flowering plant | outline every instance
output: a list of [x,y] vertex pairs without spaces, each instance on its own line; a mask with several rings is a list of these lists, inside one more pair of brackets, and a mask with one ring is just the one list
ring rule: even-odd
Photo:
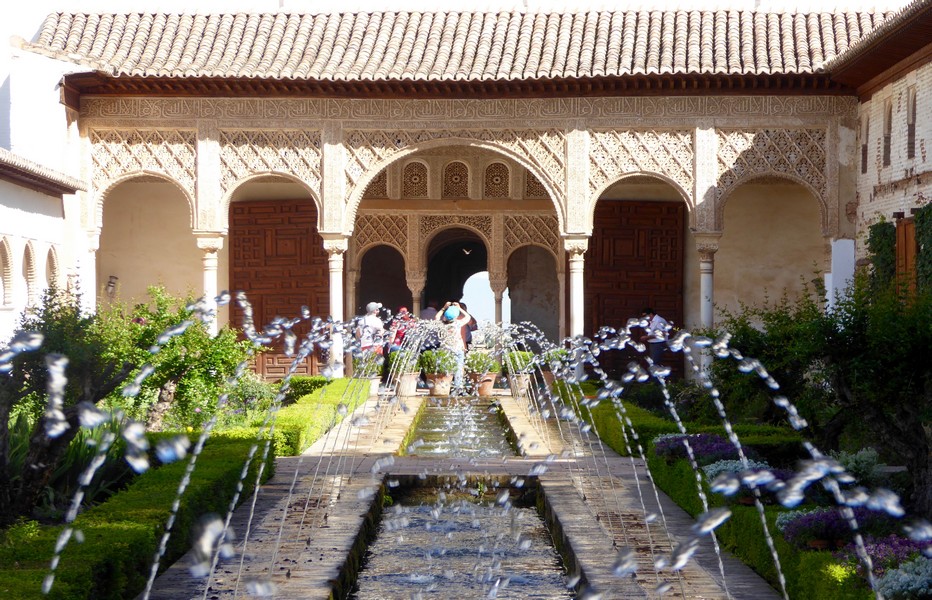
[[908,600],[920,598],[932,598],[932,560],[923,556],[919,556],[885,573],[879,581],[877,586],[878,590],[886,598],[890,600]]
[[687,458],[687,454],[684,439],[688,441],[698,464],[705,465],[722,460],[735,460],[739,458],[737,450],[733,444],[718,434],[699,433],[686,435],[680,434],[666,434],[655,438],[654,452],[658,456],[672,460],[680,458]]
[[[868,537],[865,541],[865,548],[872,561],[874,576],[881,577],[888,571],[901,565],[920,555],[922,551],[926,546],[927,542],[914,541],[896,534],[892,534],[885,537],[878,538]],[[834,555],[840,561],[851,565],[859,569],[863,567],[854,543],[850,543]]]
[[[797,517],[786,523],[783,532],[785,537],[788,542],[800,548],[805,548],[810,541],[825,540],[836,545],[840,543],[849,543],[853,538],[853,532],[847,519],[843,516],[838,508],[819,508]],[[865,507],[857,507],[853,509],[861,533],[877,535],[887,535],[893,532],[897,525],[896,521],[885,513],[871,510]]]

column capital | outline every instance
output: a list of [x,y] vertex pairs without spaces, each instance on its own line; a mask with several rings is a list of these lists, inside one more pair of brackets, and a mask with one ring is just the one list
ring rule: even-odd
[[224,241],[224,236],[216,232],[195,232],[196,242],[199,249],[205,252],[212,253],[217,253],[222,249]]
[[722,233],[720,232],[704,232],[702,233],[694,233],[695,244],[700,257],[700,261],[712,261],[715,253],[719,250],[719,243]]
[[497,296],[502,295],[507,287],[508,280],[507,273],[501,272],[489,272],[489,283],[493,293]]
[[565,250],[570,256],[570,260],[580,260],[588,249],[589,236],[574,236],[572,237],[564,237],[563,240]]
[[323,239],[323,246],[326,252],[332,257],[336,255],[343,255],[348,249],[348,238],[342,234],[328,234],[322,233],[321,235]]

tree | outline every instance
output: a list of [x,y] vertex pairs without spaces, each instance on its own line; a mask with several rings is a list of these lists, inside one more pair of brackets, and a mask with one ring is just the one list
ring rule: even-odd
[[[800,412],[810,423],[810,432],[825,450],[836,449],[843,432],[855,429],[865,431],[879,452],[905,465],[912,481],[911,507],[916,513],[932,518],[932,362],[928,357],[932,342],[932,289],[920,289],[916,294],[905,294],[892,282],[885,286],[878,285],[878,278],[859,274],[845,296],[831,309],[822,311],[819,300],[813,293],[794,302],[785,301],[728,317],[720,327],[734,335],[730,345],[749,357],[758,358],[781,385],[781,392],[794,402],[801,402]],[[765,389],[755,377],[736,384],[737,375],[725,375],[723,366],[715,366],[716,382],[733,395],[732,404],[745,401],[736,391],[743,389],[754,395]]]
[[[78,297],[51,288],[44,296],[40,307],[34,313],[23,315],[20,330],[40,333],[43,337],[41,351],[20,353],[14,358],[11,371],[0,376],[0,527],[11,524],[21,515],[28,514],[36,504],[52,473],[80,427],[78,405],[83,402],[97,403],[117,388],[132,372],[134,364],[107,355],[107,341],[102,335],[93,316],[82,314]],[[19,477],[10,472],[9,447],[10,438],[9,423],[11,412],[16,404],[31,402],[39,404],[38,400],[46,396],[49,377],[45,356],[50,354],[59,354],[68,358],[66,373],[68,378],[62,410],[68,426],[60,435],[51,436],[45,431],[50,418],[43,414],[38,417],[32,430],[26,459]]]

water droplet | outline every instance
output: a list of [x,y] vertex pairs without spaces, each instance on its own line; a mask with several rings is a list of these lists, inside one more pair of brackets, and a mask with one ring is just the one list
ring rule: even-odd
[[637,570],[637,565],[635,553],[630,547],[622,547],[619,551],[612,569],[613,575],[617,577],[626,577],[636,574]]
[[185,458],[190,447],[191,443],[188,437],[184,435],[179,435],[169,439],[159,441],[156,446],[156,455],[161,462],[167,464]]
[[698,535],[705,535],[711,532],[725,522],[733,514],[728,508],[715,508],[704,513],[697,518],[697,522],[692,527],[693,531]]

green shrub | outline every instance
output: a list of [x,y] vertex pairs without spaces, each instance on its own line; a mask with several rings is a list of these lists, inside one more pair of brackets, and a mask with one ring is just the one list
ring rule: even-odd
[[[133,597],[143,589],[179,484],[187,466],[187,460],[151,469],[138,477],[128,488],[114,495],[105,503],[79,515],[73,524],[74,529],[82,533],[84,540],[81,544],[73,540],[64,550],[50,594],[43,596],[41,589],[62,526],[43,527],[19,536],[18,543],[0,545],[0,596],[21,600],[46,598],[74,600],[83,599],[113,599]],[[169,565],[190,547],[192,526],[203,514],[214,513],[225,514],[235,493],[245,461],[254,441],[230,439],[218,434],[206,443],[184,493],[162,565]],[[251,462],[245,481],[247,491],[255,484],[259,463],[258,453]],[[262,477],[270,477],[274,467],[274,457],[270,456]]]
[[423,350],[418,359],[418,365],[425,373],[432,374],[452,374],[456,368],[456,359],[451,351],[443,349]]
[[388,373],[394,376],[403,373],[417,372],[418,354],[416,349],[403,348],[402,349],[390,352],[387,358],[387,367]]
[[283,402],[285,404],[292,404],[299,398],[306,395],[311,394],[327,385],[330,381],[327,377],[320,375],[308,376],[310,375],[293,375],[289,381],[289,388],[285,395]]
[[505,353],[503,360],[503,371],[505,374],[522,373],[529,373],[533,371],[534,367],[534,360],[535,356],[532,352],[513,350]]
[[479,374],[492,373],[497,373],[501,371],[501,365],[496,361],[491,353],[486,350],[474,350],[469,351],[466,355],[465,360],[465,368],[466,372]]

